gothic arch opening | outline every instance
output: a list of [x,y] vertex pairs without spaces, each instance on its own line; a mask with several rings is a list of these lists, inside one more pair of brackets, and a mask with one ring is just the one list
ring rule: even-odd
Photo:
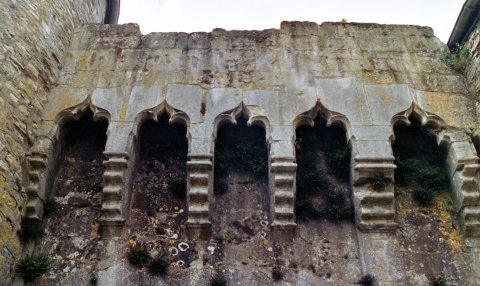
[[305,125],[299,126],[296,130],[296,141],[297,177],[296,211],[297,221],[302,222],[311,219],[317,219],[324,218],[331,221],[351,220],[353,215],[351,196],[350,175],[351,147],[347,141],[345,128],[338,123],[328,127],[325,117],[320,114],[314,119],[313,126]]
[[397,189],[404,188],[412,197],[416,201],[421,205],[428,205],[434,202],[437,196],[443,194],[449,194],[450,189],[449,176],[446,164],[449,146],[446,142],[439,144],[437,139],[439,130],[433,122],[428,122],[423,126],[419,119],[412,114],[408,119],[410,123],[409,126],[401,122],[394,125],[394,130],[395,140],[392,146],[397,168],[395,170],[395,184]]
[[187,218],[186,187],[186,165],[188,148],[187,133],[187,128],[183,123],[169,123],[170,115],[164,111],[156,120],[148,119],[141,123],[138,131],[137,162],[133,177],[128,224],[133,233],[138,237],[154,239],[181,239],[186,235],[185,223]]
[[[335,281],[354,281],[360,274],[360,261],[355,236],[355,225],[353,221],[353,206],[351,182],[350,176],[351,170],[351,146],[347,139],[347,131],[343,121],[335,121],[332,125],[326,124],[332,115],[326,109],[320,108],[311,111],[316,113],[303,118],[309,119],[296,128],[296,135],[295,142],[297,169],[296,182],[296,200],[295,209],[297,221],[296,235],[298,239],[296,243],[302,246],[290,254],[284,254],[286,259],[299,261],[299,267],[311,269],[318,276]],[[319,247],[313,247],[307,251],[298,251],[303,248],[310,248],[308,241],[320,241]]]
[[[454,253],[458,246],[464,243],[459,235],[456,215],[457,209],[454,205],[451,191],[450,176],[447,166],[448,155],[450,146],[446,141],[438,142],[439,133],[442,129],[432,121],[421,121],[421,117],[413,114],[408,117],[408,122],[401,121],[394,125],[395,140],[392,145],[395,158],[395,186],[396,218],[400,228],[396,234],[400,248],[410,250],[401,253],[406,265],[414,265],[420,262],[425,266],[415,269],[411,276],[430,275],[439,269],[446,270],[441,274],[447,277],[453,274],[449,271],[456,268],[452,262],[444,259],[438,259],[438,253]],[[414,279],[407,281],[411,284],[416,284]]]
[[212,209],[212,224],[214,236],[223,243],[244,242],[244,246],[251,243],[250,251],[263,251],[257,248],[261,245],[261,239],[265,238],[267,232],[261,232],[269,223],[269,200],[268,177],[268,149],[265,129],[257,125],[248,126],[245,114],[240,114],[235,125],[228,123],[221,125],[217,131],[215,145],[214,168],[214,201]]
[[[73,253],[85,260],[94,259],[100,249],[96,249],[99,240],[93,239],[84,241],[80,238],[96,237],[98,229],[95,225],[101,209],[103,180],[103,153],[107,138],[108,121],[103,118],[95,119],[92,111],[88,108],[78,120],[71,119],[60,124],[60,129],[58,139],[56,143],[54,155],[57,159],[55,171],[49,175],[53,177],[51,191],[47,189],[47,198],[44,203],[45,227],[45,234],[38,246],[37,252],[51,255],[57,257],[67,257]],[[60,260],[54,259],[51,267],[57,272],[71,266],[67,260]]]

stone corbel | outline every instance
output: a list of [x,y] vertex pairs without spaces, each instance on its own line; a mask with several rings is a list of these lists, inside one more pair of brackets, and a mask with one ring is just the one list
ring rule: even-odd
[[[367,232],[386,232],[393,231],[397,226],[395,219],[394,194],[394,174],[395,166],[393,157],[383,158],[357,158],[354,159],[354,178],[353,187],[355,210],[355,215],[357,227],[362,231]],[[381,190],[374,190],[371,183],[376,176],[382,176],[386,185]]]
[[47,189],[49,185],[47,181],[52,168],[48,167],[54,163],[49,161],[52,159],[53,143],[51,138],[43,137],[37,141],[30,151],[27,155],[28,173],[27,198],[26,212],[25,217],[28,219],[41,221],[43,217],[43,204],[48,196]]
[[127,152],[113,152],[105,151],[104,153],[105,159],[103,163],[105,168],[103,178],[104,176],[104,184],[102,192],[102,201],[101,214],[99,220],[98,220],[101,226],[101,233],[103,237],[113,237],[119,235],[122,228],[125,222],[124,211],[125,189],[127,172],[129,165],[129,156]]
[[188,216],[187,225],[190,238],[203,239],[208,239],[211,231],[211,224],[209,217],[210,198],[212,193],[213,171],[212,154],[196,154],[194,155],[190,154],[187,163],[187,176],[188,204]]
[[479,158],[477,157],[475,148],[463,130],[447,130],[444,137],[440,141],[444,141],[450,143],[450,147],[447,165],[449,169],[452,179],[452,193],[458,212],[457,218],[460,225],[461,231],[466,237],[476,237],[480,236],[480,182],[479,184],[480,169]]
[[271,157],[270,177],[271,179],[270,185],[273,190],[273,219],[272,226],[274,230],[289,231],[294,231],[296,227],[295,216],[295,188],[297,164],[296,165],[294,157]]

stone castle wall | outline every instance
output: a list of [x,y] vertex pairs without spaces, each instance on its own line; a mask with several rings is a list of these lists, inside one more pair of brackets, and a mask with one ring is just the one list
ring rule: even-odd
[[[480,126],[475,105],[476,99],[469,91],[464,75],[442,64],[441,55],[447,49],[427,27],[370,24],[283,22],[279,30],[249,31],[228,31],[216,29],[210,33],[154,33],[142,36],[137,25],[87,25],[78,28],[55,87],[50,93],[42,118],[41,136],[31,155],[32,163],[47,158],[64,119],[79,117],[87,109],[92,109],[95,118],[106,117],[109,122],[104,164],[105,168],[101,216],[97,221],[101,228],[120,227],[127,217],[130,179],[136,156],[134,147],[138,129],[144,119],[153,118],[166,111],[173,121],[183,122],[187,127],[187,137],[189,141],[187,183],[189,193],[187,226],[191,229],[208,227],[212,200],[212,161],[216,131],[223,122],[233,122],[243,113],[250,122],[264,126],[269,144],[270,200],[270,223],[273,228],[292,230],[295,226],[294,206],[295,186],[295,128],[302,124],[311,124],[319,111],[324,112],[329,123],[338,123],[345,127],[347,138],[352,144],[352,182],[357,226],[360,230],[355,239],[361,262],[361,273],[374,273],[384,285],[426,284],[427,267],[434,270],[444,269],[449,279],[474,285],[480,279],[469,267],[478,264],[478,244],[476,240],[465,242],[452,227],[440,233],[443,249],[428,248],[430,242],[415,246],[415,251],[406,250],[402,245],[405,239],[429,236],[401,224],[397,218],[405,211],[395,204],[393,181],[394,159],[392,155],[393,125],[414,116],[423,124],[436,128],[439,142],[448,145],[449,157],[448,162],[460,228],[466,238],[475,237],[479,230],[478,156],[463,128]],[[100,280],[120,284],[137,276],[123,261],[126,243],[130,239],[125,228],[120,240],[108,240],[110,254],[100,258],[106,266],[99,271]],[[316,283],[354,283],[354,278],[317,278],[302,269],[292,280]],[[391,181],[381,193],[373,192],[368,183],[379,172]],[[204,269],[202,263],[198,263],[180,276],[195,284]],[[37,198],[32,190],[30,218],[41,218]],[[247,271],[233,261],[229,266],[246,276]],[[206,255],[206,246],[195,240],[199,253]],[[37,193],[46,196],[40,184],[33,184]],[[28,169],[45,173],[45,168],[36,170],[33,163]],[[421,263],[426,268],[416,269]]]
[[470,56],[468,64],[467,62],[466,75],[467,81],[469,85],[471,92],[476,95],[476,97],[480,96],[480,80],[479,76],[480,68],[480,21],[472,32],[469,37],[465,45],[470,51]]
[[103,23],[107,2],[103,0],[87,0],[83,1],[69,0],[40,0],[36,1],[14,0],[7,0],[0,3],[0,105],[2,109],[0,117],[0,284],[5,285],[5,281],[12,273],[13,262],[20,256],[21,248],[16,233],[19,229],[22,210],[25,202],[25,195],[22,189],[22,165],[25,159],[25,155],[35,138],[34,134],[40,122],[40,115],[48,99],[48,94],[53,88],[63,64],[66,52],[71,42],[74,29],[80,23]]

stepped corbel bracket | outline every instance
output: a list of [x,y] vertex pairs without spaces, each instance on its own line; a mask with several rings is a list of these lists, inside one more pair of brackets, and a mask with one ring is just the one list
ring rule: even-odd
[[274,195],[274,200],[273,221],[272,226],[274,230],[294,231],[296,227],[295,218],[295,186],[297,165],[294,160],[294,158],[277,158],[273,157],[271,160],[271,186],[273,187]]
[[[394,189],[394,171],[396,167],[394,164],[394,157],[389,158],[355,158],[354,177],[353,188],[355,211],[355,216],[357,227],[363,232],[389,232],[394,231],[397,227],[395,220]],[[382,176],[385,181],[384,187],[378,190],[374,189],[371,183],[373,179],[378,176]]]
[[189,161],[187,161],[187,179],[188,201],[188,218],[187,223],[189,236],[197,238],[197,239],[208,238],[211,231],[211,223],[209,219],[210,198],[210,192],[213,175],[213,168],[212,157],[209,153],[208,155],[201,155],[189,156]]
[[114,237],[119,235],[125,222],[124,212],[125,189],[126,175],[129,164],[129,156],[127,152],[104,152],[105,159],[103,163],[104,165],[104,184],[102,192],[102,201],[101,214],[99,220],[98,220],[101,227],[101,231],[102,237]]

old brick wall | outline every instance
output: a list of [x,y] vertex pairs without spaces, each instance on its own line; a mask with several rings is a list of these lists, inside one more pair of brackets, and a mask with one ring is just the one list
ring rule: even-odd
[[0,175],[0,285],[8,284],[7,280],[12,271],[12,265],[22,250],[16,234],[19,228],[21,214],[24,203],[24,194],[22,190],[22,163],[29,148],[34,140],[34,133],[40,121],[40,115],[62,66],[66,51],[70,45],[74,28],[80,23],[102,23],[105,15],[107,1],[103,0],[38,0],[34,1],[20,0],[6,0],[0,2]]

